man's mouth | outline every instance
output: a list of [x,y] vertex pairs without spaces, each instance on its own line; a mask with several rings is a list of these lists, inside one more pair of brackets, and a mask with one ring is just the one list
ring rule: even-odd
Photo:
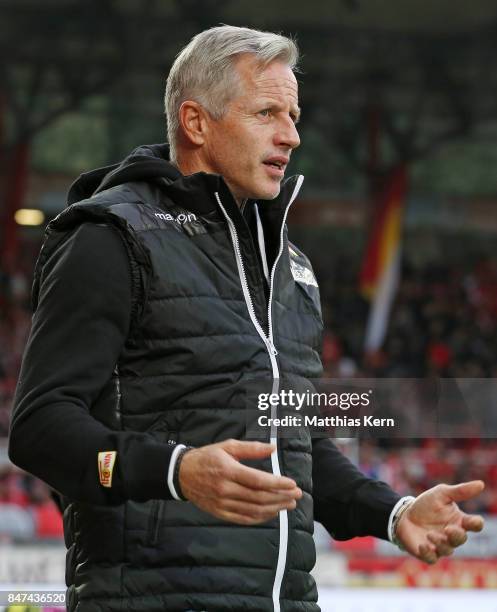
[[265,160],[263,163],[270,168],[275,168],[273,169],[279,173],[277,174],[284,174],[284,172],[288,163],[288,158],[280,156],[275,156]]

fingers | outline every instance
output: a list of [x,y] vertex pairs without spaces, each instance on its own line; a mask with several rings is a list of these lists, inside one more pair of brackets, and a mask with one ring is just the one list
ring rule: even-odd
[[229,522],[244,525],[249,525],[254,524],[252,520],[247,516],[231,512],[227,512],[222,515],[218,517]]
[[275,449],[275,445],[266,443],[242,441],[234,439],[227,439],[218,445],[227,452],[234,458],[238,460],[241,459],[256,459],[270,456]]
[[234,465],[230,475],[232,480],[243,486],[258,490],[291,490],[295,488],[296,484],[294,480],[290,478],[276,475],[253,468],[248,467],[241,464]]
[[446,526],[443,533],[432,531],[428,532],[427,537],[428,542],[424,545],[420,546],[420,558],[427,563],[435,563],[441,556],[449,556],[453,554],[455,548],[463,544],[467,541],[467,534],[464,528],[453,525]]
[[459,502],[468,500],[476,496],[482,492],[485,486],[484,482],[480,480],[475,480],[455,485],[442,485],[444,494],[452,501]]
[[434,564],[439,559],[436,553],[436,549],[434,545],[430,543],[426,543],[428,544],[423,544],[419,546],[419,551],[418,555],[419,559],[429,564]]
[[232,499],[262,505],[281,504],[282,509],[289,501],[300,499],[302,496],[302,490],[295,486],[294,488],[286,490],[257,490],[243,486],[235,482],[227,482],[222,493],[224,497]]
[[234,512],[226,511],[226,512],[215,515],[224,520],[232,523],[236,523],[242,525],[254,525],[259,524],[265,522],[274,517],[272,516],[263,519],[257,518],[244,514]]
[[245,524],[255,524],[265,522],[275,517],[282,510],[292,510],[296,508],[297,500],[302,497],[302,490],[295,486],[291,489],[285,490],[259,490],[243,486],[236,482],[225,480],[216,484],[213,490],[215,514],[224,520],[231,520]]
[[445,533],[447,536],[449,545],[455,548],[463,544],[467,541],[468,537],[466,532],[463,528],[453,525],[445,527]]
[[454,547],[449,543],[449,539],[447,535],[442,534],[435,532],[429,532],[427,535],[428,540],[435,546],[435,551],[437,558],[443,556],[448,556],[452,555],[454,551]]
[[282,509],[281,504],[261,506],[257,504],[252,504],[235,500],[225,500],[220,515],[223,519],[223,513],[230,514],[235,514],[246,519],[252,524],[256,524],[265,522],[277,516],[280,510],[292,510],[295,508],[296,504],[295,500],[288,500]]
[[484,518],[478,515],[473,515],[463,514],[462,522],[462,526],[465,530],[474,532],[478,532],[482,530],[484,526]]
[[225,442],[194,449],[185,454],[180,465],[179,478],[182,491],[185,497],[201,509],[223,520],[249,525],[265,522],[276,516],[281,510],[292,510],[296,508],[297,501],[304,495],[293,479],[273,474],[246,466],[238,462],[234,455],[247,457],[251,451],[245,452],[249,445],[257,455],[259,445],[263,447],[264,455],[271,451],[271,445],[256,443],[246,443],[230,440]]

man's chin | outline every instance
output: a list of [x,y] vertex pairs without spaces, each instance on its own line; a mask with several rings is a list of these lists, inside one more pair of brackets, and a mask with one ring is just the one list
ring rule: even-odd
[[257,199],[266,200],[273,200],[279,196],[281,190],[280,181],[270,186],[266,189],[261,191]]
[[281,180],[271,182],[258,180],[256,185],[256,181],[253,181],[251,185],[249,184],[240,187],[237,191],[232,191],[238,195],[236,195],[237,199],[249,199],[257,201],[260,200],[273,200],[280,194],[281,188]]

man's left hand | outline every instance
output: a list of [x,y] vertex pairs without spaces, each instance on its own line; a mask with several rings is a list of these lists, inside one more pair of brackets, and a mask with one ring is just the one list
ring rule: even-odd
[[485,486],[482,481],[478,480],[454,485],[440,484],[420,494],[400,518],[396,531],[396,537],[407,552],[425,562],[431,564],[436,562],[440,557],[451,555],[456,547],[467,541],[467,531],[479,532],[483,529],[484,521],[481,516],[467,514],[460,510],[457,503],[471,499],[481,493]]

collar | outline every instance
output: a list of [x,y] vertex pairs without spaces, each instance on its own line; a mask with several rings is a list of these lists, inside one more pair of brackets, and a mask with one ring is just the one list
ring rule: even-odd
[[[186,209],[196,214],[203,215],[219,210],[215,194],[218,193],[222,202],[227,204],[232,211],[234,206],[239,210],[238,206],[223,177],[218,174],[200,172],[189,175],[181,175],[173,180],[162,178],[157,179],[161,187],[170,198]],[[258,200],[259,207],[271,211],[271,216],[283,214],[290,203],[296,197],[303,179],[300,175],[294,175],[283,181],[278,196],[272,200]],[[253,206],[254,200],[246,200],[245,206]]]

